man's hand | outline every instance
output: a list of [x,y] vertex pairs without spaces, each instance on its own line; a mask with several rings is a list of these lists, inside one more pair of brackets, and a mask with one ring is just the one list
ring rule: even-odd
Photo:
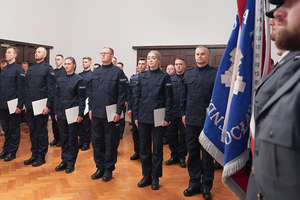
[[22,110],[18,108],[16,108],[15,113],[18,114],[22,112]]
[[132,114],[132,111],[130,110],[128,110],[128,115],[131,119],[132,115],[131,117]]
[[115,123],[119,121],[120,119],[120,115],[116,114],[114,114],[113,118],[113,122],[115,122]]
[[185,127],[186,127],[185,116],[186,115],[182,116],[182,121]]
[[76,122],[79,123],[83,120],[83,117],[79,116],[77,116]]
[[92,111],[90,109],[89,114],[90,121],[92,118]]
[[135,124],[138,129],[138,120],[135,120]]
[[55,115],[55,119],[57,123],[58,122],[57,115]]
[[170,124],[166,121],[164,121],[162,126],[165,127],[169,125]]
[[47,115],[50,111],[48,107],[45,107],[42,112],[43,115]]

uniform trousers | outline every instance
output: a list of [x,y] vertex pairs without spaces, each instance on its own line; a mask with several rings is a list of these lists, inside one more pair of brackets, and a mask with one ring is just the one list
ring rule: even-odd
[[99,169],[103,169],[108,171],[112,171],[115,169],[115,165],[117,161],[117,149],[120,136],[119,131],[119,123],[109,122],[108,123],[106,118],[102,118],[92,117],[91,123],[91,127],[92,143],[94,151],[94,160],[97,168]]
[[185,131],[186,131],[184,126],[182,122],[182,118],[180,117],[174,117],[174,115],[171,119],[171,122],[167,128],[168,132],[169,147],[171,151],[171,157],[175,158],[184,159],[186,158],[187,152],[185,136],[186,136]]
[[82,145],[89,145],[91,141],[91,121],[89,117],[89,114],[87,114],[83,117],[83,121],[80,123],[79,128],[80,131],[78,131],[79,135],[79,144]]
[[11,153],[16,154],[17,151],[19,147],[20,139],[20,126],[21,114],[9,114],[9,110],[7,109],[0,109],[0,119],[2,126],[3,130],[5,133],[5,141],[3,147],[3,151],[7,153]]
[[[201,146],[198,139],[201,131],[202,131],[203,127],[204,126],[194,126],[186,125],[186,143],[189,154],[187,165],[190,178],[189,185],[190,187],[202,189],[206,189],[211,190],[212,186],[213,186],[214,172],[214,166],[213,159],[209,153]],[[202,152],[202,158],[201,160],[200,153],[200,149]],[[202,184],[201,181],[201,177],[202,179]]]
[[135,122],[134,121],[132,116],[132,134],[134,146],[134,149],[135,153],[139,154],[140,145],[140,141],[139,130],[136,126]]
[[61,145],[62,151],[61,158],[63,163],[67,163],[67,165],[74,165],[76,161],[78,153],[78,138],[77,133],[79,125],[79,124],[75,122],[76,123],[68,124],[67,121],[68,120],[58,119],[58,124],[60,135],[61,141]]
[[[154,127],[154,124],[139,123],[138,126],[139,126],[140,142],[140,159],[142,163],[142,172],[143,176],[149,176],[154,178],[158,178],[162,176],[162,172],[163,152],[163,139],[164,133],[166,128],[161,126],[159,127]],[[151,145],[153,140],[153,150],[152,152]]]
[[54,139],[59,140],[60,140],[60,136],[59,131],[58,124],[55,118],[54,111],[53,107],[52,110],[50,107],[50,114],[49,112],[52,122],[52,129],[54,137]]
[[45,159],[45,156],[48,150],[48,137],[47,124],[49,116],[48,114],[46,115],[41,114],[36,116],[35,117],[32,109],[27,109],[27,116],[28,124],[30,131],[31,148],[32,156],[39,158]]

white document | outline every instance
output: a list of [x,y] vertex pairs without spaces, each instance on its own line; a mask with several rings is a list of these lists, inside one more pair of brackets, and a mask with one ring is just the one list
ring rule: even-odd
[[45,99],[36,100],[38,101],[33,101],[32,104],[34,116],[36,116],[42,114],[43,109],[46,107],[47,103],[47,98],[43,98]]
[[85,115],[89,112],[89,108],[88,104],[89,102],[89,98],[86,98],[85,105],[84,115]]
[[161,108],[159,109],[155,109],[154,112],[154,126],[157,127],[162,126],[164,121],[165,115],[165,108]]
[[15,112],[17,106],[18,100],[18,98],[17,98],[9,101],[7,101],[7,103],[9,111],[10,114],[16,113]]
[[79,112],[79,106],[76,106],[65,110],[65,112],[68,124],[71,124],[77,121],[77,119]]
[[[113,121],[113,117],[116,113],[117,108],[117,104],[111,104],[113,105],[106,106],[106,110],[107,118],[108,122],[112,122]],[[124,118],[124,114],[122,110],[121,114],[120,119],[123,118]]]

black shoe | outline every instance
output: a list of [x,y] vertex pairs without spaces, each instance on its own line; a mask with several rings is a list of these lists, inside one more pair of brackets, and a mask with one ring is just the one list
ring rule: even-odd
[[167,138],[163,138],[163,145],[165,145],[169,144],[168,139]]
[[16,155],[13,153],[8,153],[4,159],[4,161],[9,162],[7,161],[11,161],[16,158]]
[[171,157],[170,159],[165,162],[167,166],[168,165],[173,165],[179,163],[179,160],[176,158]]
[[33,164],[33,162],[37,159],[33,156],[32,155],[29,159],[24,161],[24,165],[29,165]]
[[91,148],[90,147],[88,144],[84,144],[81,149],[83,151],[85,151]]
[[140,157],[138,153],[134,153],[130,158],[130,160],[136,160],[140,158]]
[[184,158],[183,158],[179,160],[180,167],[182,168],[186,168],[186,163]]
[[67,165],[65,172],[68,173],[72,173],[73,172],[75,168],[74,165]]
[[105,171],[101,169],[97,169],[97,171],[90,177],[94,180],[104,177],[103,176],[104,172]]
[[56,147],[61,147],[61,140],[58,140],[56,144]]
[[61,162],[56,168],[55,166],[55,171],[62,171],[66,169],[67,167],[67,163],[63,162]]
[[145,187],[152,184],[152,178],[149,176],[144,176],[138,184],[138,187]]
[[7,153],[7,152],[2,151],[0,154],[0,159],[4,159],[6,157]]
[[50,144],[50,146],[55,146],[57,144],[58,140],[56,139],[54,139]]
[[203,198],[206,200],[211,200],[211,195],[210,190],[206,189],[202,189]]
[[185,196],[192,196],[196,194],[201,193],[201,190],[198,188],[194,188],[190,187],[186,189],[186,191],[185,189],[183,193],[184,195]]
[[159,179],[157,178],[153,178],[152,181],[151,189],[154,190],[158,190],[159,188]]
[[107,170],[106,169],[103,175],[102,180],[103,182],[107,182],[111,180],[112,178],[112,172]]
[[221,165],[217,162],[215,162],[214,166],[214,170],[218,170],[223,168],[222,165]]
[[33,167],[37,167],[42,165],[46,162],[45,159],[41,158],[37,158],[32,164]]

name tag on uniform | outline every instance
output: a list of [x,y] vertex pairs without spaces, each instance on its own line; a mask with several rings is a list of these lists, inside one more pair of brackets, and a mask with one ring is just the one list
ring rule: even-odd
[[155,109],[154,112],[154,126],[157,127],[162,126],[164,121],[165,115],[165,108],[161,108],[159,109]]

